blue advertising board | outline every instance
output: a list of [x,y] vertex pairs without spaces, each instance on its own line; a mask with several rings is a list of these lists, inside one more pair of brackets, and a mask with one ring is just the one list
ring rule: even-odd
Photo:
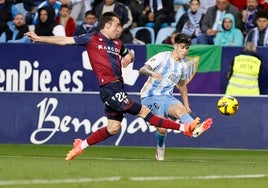
[[[1,58],[0,63],[0,91],[15,91],[54,92],[76,92],[98,91],[98,82],[91,68],[87,54],[84,47],[76,46],[62,46],[42,44],[2,44],[0,46],[0,54]],[[138,70],[142,64],[144,64],[146,56],[146,46],[131,45],[130,49],[134,50],[137,55],[133,64],[122,70],[125,81],[127,90],[132,92],[139,91],[143,82],[144,84],[145,77],[139,76]]]
[[[5,92],[1,93],[0,102],[1,110],[0,117],[1,121],[0,132],[0,143],[52,144],[71,144],[75,138],[86,138],[90,133],[107,124],[107,119],[103,110],[103,105],[99,97],[98,93],[65,94],[61,93],[13,93]],[[213,96],[195,95],[190,97],[191,107],[193,111],[193,117],[198,116],[202,119],[209,117],[214,118],[214,124],[210,129],[198,138],[193,138],[187,137],[175,131],[170,131],[167,140],[167,145],[174,147],[191,147],[214,148],[236,148],[259,149],[268,149],[268,123],[267,119],[268,103],[268,97],[238,97],[239,103],[239,110],[234,116],[225,116],[219,113],[216,106],[219,96]],[[109,138],[103,142],[99,143],[101,145],[136,146],[155,146],[154,127],[149,125],[141,118],[127,114],[123,120],[120,132],[115,136]],[[139,95],[131,94],[131,98],[139,101]]]
[[[100,127],[107,125],[107,119],[103,111],[103,106],[98,95],[98,82],[91,68],[85,49],[77,46],[61,46],[42,44],[2,44],[0,46],[0,101],[1,111],[0,116],[1,120],[0,127],[0,143],[60,144],[71,144],[74,138],[84,138],[89,134],[95,131]],[[196,75],[190,84],[190,89],[197,92],[190,95],[191,108],[194,116],[199,116],[203,119],[209,117],[214,118],[214,126],[198,139],[189,138],[175,131],[171,131],[167,140],[168,146],[181,147],[231,148],[243,148],[268,149],[268,127],[267,122],[268,100],[267,95],[263,95],[259,97],[238,97],[240,107],[238,112],[233,116],[223,116],[217,111],[216,104],[218,99],[224,92],[227,83],[226,74],[233,57],[243,50],[239,47],[223,47],[221,61],[221,68],[218,72],[212,71],[209,75],[220,74],[219,80],[212,80],[221,82],[213,85],[211,81],[200,86],[198,79],[208,76],[207,71]],[[119,134],[104,141],[101,145],[155,146],[154,127],[150,126],[142,119],[134,116],[126,115],[122,123],[122,127]],[[140,101],[138,93],[147,78],[139,75],[138,70],[147,59],[146,45],[129,45],[128,47],[134,50],[136,57],[135,62],[122,71],[125,82],[126,91],[136,100]],[[267,78],[268,69],[266,48],[259,48],[260,55],[264,62],[264,72],[261,78],[261,90],[263,94],[268,94],[268,85]],[[207,91],[222,91],[214,95],[206,94]],[[197,93],[206,93],[201,95]]]

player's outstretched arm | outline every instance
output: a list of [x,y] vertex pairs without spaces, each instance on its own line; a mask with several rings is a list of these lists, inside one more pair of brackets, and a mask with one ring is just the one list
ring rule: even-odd
[[35,34],[37,33],[32,32],[28,32],[23,35],[26,35],[31,40],[34,42],[38,42],[51,44],[64,45],[71,44],[75,44],[75,42],[73,38],[73,37],[56,36],[39,36]]

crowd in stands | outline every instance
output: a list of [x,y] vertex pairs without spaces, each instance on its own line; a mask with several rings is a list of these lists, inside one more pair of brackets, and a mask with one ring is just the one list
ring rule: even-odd
[[[169,30],[165,40],[161,43],[170,43],[171,35],[180,32],[192,36],[192,44],[204,44],[228,46],[242,46],[247,42],[252,42],[257,46],[268,46],[268,2],[264,0],[0,0],[0,42],[31,42],[24,37],[23,33],[33,30],[39,35],[74,36],[98,31],[98,17],[103,13],[109,11],[114,11],[119,15],[122,25],[122,34],[121,38],[124,43],[133,43],[133,41],[141,41],[141,44],[149,43],[145,37],[150,37],[150,33],[145,28],[152,28],[156,39],[160,30],[172,27],[175,31]],[[140,38],[133,36],[132,29],[137,27],[144,28],[139,33]]]

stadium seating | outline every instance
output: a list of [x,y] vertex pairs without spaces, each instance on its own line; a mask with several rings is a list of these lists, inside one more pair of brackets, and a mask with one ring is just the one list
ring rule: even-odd
[[175,28],[173,27],[168,27],[164,28],[161,28],[158,33],[155,41],[155,44],[161,44],[165,38],[166,39],[169,35],[170,36],[173,31],[175,31]]
[[171,27],[176,27],[177,24],[182,15],[185,13],[185,10],[183,6],[181,6],[177,11],[175,15],[175,21],[171,23]]
[[133,37],[135,38],[137,32],[142,29],[146,29],[150,32],[151,38],[151,43],[154,44],[155,42],[155,34],[153,29],[149,27],[136,27],[130,30],[130,31]]

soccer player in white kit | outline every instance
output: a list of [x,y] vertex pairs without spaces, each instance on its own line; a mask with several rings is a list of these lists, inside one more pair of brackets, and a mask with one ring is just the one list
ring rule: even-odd
[[[176,35],[174,42],[174,51],[169,51],[161,52],[155,55],[148,60],[143,67],[139,69],[140,74],[145,75],[149,77],[141,90],[141,102],[152,110],[152,112],[160,116],[174,118],[183,123],[188,123],[194,121],[201,121],[198,117],[194,119],[189,115],[191,111],[188,99],[188,94],[186,82],[187,72],[187,65],[185,61],[185,58],[188,52],[191,42],[191,38],[184,34],[180,33]],[[164,160],[165,148],[165,142],[167,134],[167,129],[163,128],[157,128],[156,133],[157,144],[156,159],[160,161]],[[191,134],[186,134],[186,136],[197,137],[210,128],[213,122],[212,118],[208,118],[203,122],[198,125],[195,131]],[[178,99],[173,96],[173,92],[175,85],[180,92],[183,103]]]

